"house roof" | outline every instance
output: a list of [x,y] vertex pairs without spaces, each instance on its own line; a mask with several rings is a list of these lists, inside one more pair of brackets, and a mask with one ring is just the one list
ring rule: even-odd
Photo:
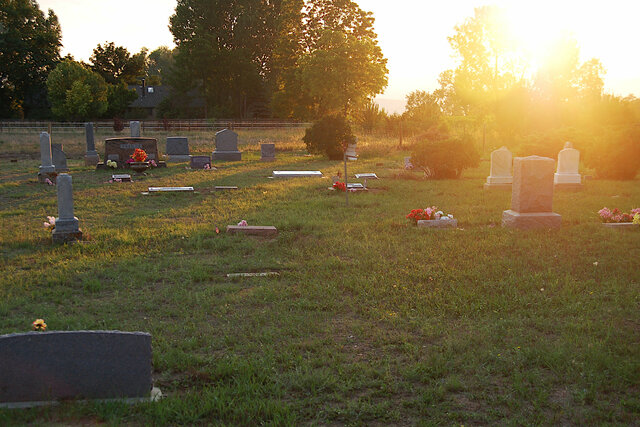
[[138,98],[128,105],[131,108],[155,108],[169,95],[171,89],[167,86],[148,86],[144,88],[145,92],[143,97],[142,87],[138,85],[130,85],[128,89],[135,89],[138,96]]

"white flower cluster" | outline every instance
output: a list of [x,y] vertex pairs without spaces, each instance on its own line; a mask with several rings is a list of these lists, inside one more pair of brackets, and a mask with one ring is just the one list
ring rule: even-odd
[[441,211],[439,211],[435,213],[435,219],[438,220],[447,220],[454,219],[453,215],[452,214],[448,214],[446,215]]
[[114,169],[118,167],[117,162],[112,160],[107,160],[106,163],[107,166],[112,168]]

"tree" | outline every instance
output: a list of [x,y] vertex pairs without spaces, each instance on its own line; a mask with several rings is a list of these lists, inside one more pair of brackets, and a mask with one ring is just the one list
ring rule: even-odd
[[145,66],[147,50],[144,48],[137,54],[131,56],[126,48],[117,46],[112,42],[102,45],[98,45],[93,51],[90,61],[92,70],[101,75],[107,83],[112,84],[126,83],[127,84],[136,84],[140,78],[145,75]]
[[270,72],[270,61],[279,23],[285,15],[280,14],[283,5],[294,0],[178,0],[175,13],[170,19],[170,28],[176,44],[176,72],[189,81],[192,87],[200,86],[215,114],[245,116],[252,103],[261,100],[265,95],[267,77]]
[[165,46],[161,46],[149,54],[147,58],[146,67],[147,84],[150,85],[154,84],[158,85],[163,84],[173,67],[175,62],[172,50]]
[[[278,91],[274,95],[272,102],[275,112],[279,115],[289,117],[313,118],[328,114],[341,114],[346,115],[360,107],[371,97],[382,92],[387,83],[387,74],[386,61],[377,42],[377,36],[373,30],[374,19],[371,13],[361,10],[356,3],[349,0],[310,0],[305,4],[300,26],[294,26],[287,41],[281,41],[276,51],[279,59],[286,64],[275,78]],[[295,42],[290,40],[297,37]]]
[[104,117],[115,117],[122,116],[130,103],[137,99],[137,94],[135,90],[128,89],[126,84],[122,83],[118,84],[107,84],[107,102],[108,106]]
[[107,86],[104,80],[100,75],[89,70],[79,63],[71,60],[63,60],[49,75],[47,81],[48,94],[52,104],[51,108],[55,117],[62,120],[83,120],[100,117],[107,110]]
[[403,116],[405,122],[407,126],[408,130],[415,132],[420,131],[424,132],[433,126],[438,124],[442,116],[442,112],[438,103],[437,97],[433,94],[423,91],[418,90],[413,92],[406,96],[407,102]]
[[41,117],[49,113],[46,97],[46,77],[60,59],[61,32],[57,17],[52,10],[49,10],[47,16],[40,10],[35,0],[0,0],[0,117]]

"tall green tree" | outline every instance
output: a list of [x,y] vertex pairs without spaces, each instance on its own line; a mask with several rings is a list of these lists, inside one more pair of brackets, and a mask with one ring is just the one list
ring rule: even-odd
[[275,111],[279,116],[306,118],[314,118],[329,114],[349,114],[360,108],[373,96],[382,92],[387,83],[386,61],[377,42],[377,36],[373,29],[374,18],[370,12],[363,11],[355,2],[348,0],[308,0],[299,15],[300,24],[292,26],[285,39],[279,41],[275,55],[284,65],[275,77],[277,89],[271,102]]
[[61,34],[59,22],[53,11],[49,10],[46,16],[39,8],[38,3],[34,0],[0,0],[0,117],[41,117],[48,114],[48,105],[46,97],[46,77],[60,60]]
[[246,115],[250,104],[265,97],[266,82],[270,69],[271,56],[281,17],[280,12],[283,4],[290,0],[178,0],[175,13],[170,19],[170,28],[176,44],[176,71],[184,79],[188,79],[192,86],[200,86],[206,97],[209,108],[208,114],[242,116]]
[[125,47],[117,46],[112,42],[103,45],[99,44],[94,50],[90,58],[91,66],[92,70],[101,75],[108,84],[117,84],[121,83],[130,84],[136,84],[140,78],[145,76],[146,56],[148,52],[144,48],[137,54],[131,55]]
[[157,85],[163,84],[172,70],[175,62],[174,59],[173,51],[164,45],[151,52],[147,57],[146,68],[147,83],[150,85],[155,84]]
[[84,120],[101,117],[107,109],[107,86],[102,76],[86,68],[80,63],[67,59],[59,63],[56,67],[48,76],[47,85],[52,111],[55,117],[60,120]]

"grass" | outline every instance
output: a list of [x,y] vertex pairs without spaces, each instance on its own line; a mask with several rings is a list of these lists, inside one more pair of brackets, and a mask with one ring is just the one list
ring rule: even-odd
[[[519,231],[500,228],[501,212],[510,206],[510,193],[482,191],[489,164],[467,172],[461,180],[426,181],[395,178],[406,154],[392,149],[391,145],[368,137],[360,160],[350,163],[350,173],[375,172],[383,179],[369,184],[379,191],[350,195],[348,209],[341,195],[327,190],[328,179],[268,180],[272,169],[314,169],[331,177],[342,164],[304,155],[300,142],[283,132],[277,135],[244,135],[243,161],[220,163],[218,171],[188,171],[183,163],[156,170],[132,183],[108,184],[109,172],[82,166],[82,135],[69,136],[75,207],[86,241],[55,247],[41,225],[45,217],[57,213],[55,188],[35,183],[39,162],[25,155],[37,151],[37,136],[29,148],[3,134],[0,151],[0,334],[27,331],[35,318],[44,318],[51,330],[114,329],[152,333],[154,383],[167,397],[160,402],[132,406],[110,403],[65,403],[58,407],[0,411],[0,424],[350,424],[422,424],[635,424],[640,417],[640,230],[622,232],[601,227],[595,214],[603,205],[627,210],[640,204],[639,182],[589,181],[580,193],[556,192],[553,210],[563,216],[563,227],[556,231]],[[459,218],[459,230],[417,230],[403,218],[410,209],[435,204]],[[225,235],[224,228],[243,219],[254,225],[276,225],[279,237],[267,240]],[[198,194],[140,195],[148,186],[192,185]],[[279,150],[276,163],[259,162],[258,140],[275,141]],[[228,279],[225,273],[279,271],[279,276]],[[203,138],[191,152],[212,151],[212,139]],[[239,185],[236,192],[214,192],[214,185]]]

